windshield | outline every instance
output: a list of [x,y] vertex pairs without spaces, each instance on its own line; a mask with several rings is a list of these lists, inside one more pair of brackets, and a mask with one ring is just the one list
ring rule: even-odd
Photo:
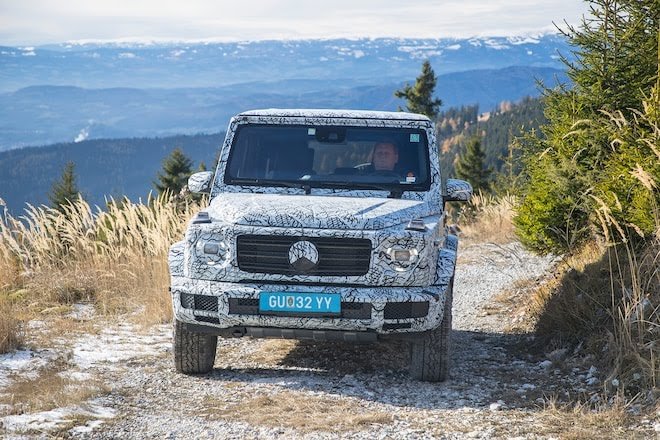
[[242,125],[234,136],[224,183],[245,185],[314,187],[364,189],[383,189],[393,191],[428,191],[430,184],[426,131],[418,129],[332,126]]

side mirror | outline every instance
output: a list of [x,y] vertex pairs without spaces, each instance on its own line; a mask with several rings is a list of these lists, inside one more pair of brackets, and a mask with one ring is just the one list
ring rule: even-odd
[[444,197],[444,202],[451,202],[455,201],[464,202],[469,201],[473,193],[473,189],[470,183],[466,181],[457,179],[448,179],[446,185],[447,189],[447,193]]
[[188,189],[193,193],[209,193],[211,188],[211,184],[213,180],[213,172],[209,171],[201,171],[203,172],[198,172],[191,175],[188,180]]

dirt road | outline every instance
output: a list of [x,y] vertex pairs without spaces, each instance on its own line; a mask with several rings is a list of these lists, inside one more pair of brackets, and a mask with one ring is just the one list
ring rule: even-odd
[[408,346],[403,342],[356,345],[337,343],[312,343],[278,340],[220,339],[214,372],[193,378],[173,372],[170,326],[157,326],[142,334],[130,326],[111,326],[96,334],[61,343],[70,349],[68,376],[101,381],[107,389],[104,395],[53,414],[3,416],[7,437],[46,436],[54,433],[73,438],[145,438],[192,439],[298,438],[323,439],[348,438],[366,439],[381,438],[527,438],[590,437],[597,434],[601,438],[644,437],[656,435],[657,422],[638,418],[631,422],[613,419],[612,415],[553,410],[550,403],[597,400],[600,389],[598,374],[588,358],[566,363],[561,360],[571,353],[530,350],[534,339],[528,335],[511,335],[503,331],[514,317],[496,299],[515,288],[517,295],[525,295],[524,285],[539,283],[552,265],[551,259],[532,256],[516,244],[501,246],[481,244],[461,249],[455,284],[453,348],[451,378],[446,383],[432,384],[410,380],[407,373]]

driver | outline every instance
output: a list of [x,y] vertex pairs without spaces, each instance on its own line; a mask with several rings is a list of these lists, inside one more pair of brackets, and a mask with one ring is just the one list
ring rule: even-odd
[[377,143],[374,147],[372,161],[373,169],[376,171],[393,171],[399,159],[398,148],[394,143],[388,141]]

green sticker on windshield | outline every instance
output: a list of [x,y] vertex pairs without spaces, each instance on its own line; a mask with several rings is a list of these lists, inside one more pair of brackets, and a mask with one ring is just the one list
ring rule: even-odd
[[412,133],[414,134],[410,134],[410,142],[412,143],[416,143],[420,142],[420,135],[417,133]]
[[314,136],[316,133],[316,128],[308,128],[308,135],[310,136]]

